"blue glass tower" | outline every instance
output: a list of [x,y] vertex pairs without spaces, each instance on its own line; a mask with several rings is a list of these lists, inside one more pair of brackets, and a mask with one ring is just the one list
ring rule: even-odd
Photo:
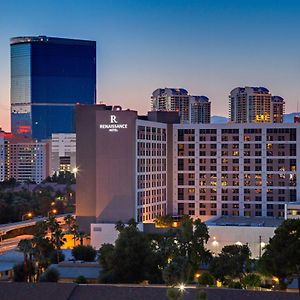
[[50,138],[52,133],[75,133],[75,104],[95,104],[96,100],[96,42],[92,41],[57,38],[42,36],[35,37],[29,36],[27,37],[17,37],[11,39],[11,128],[13,133],[18,133],[39,140]]

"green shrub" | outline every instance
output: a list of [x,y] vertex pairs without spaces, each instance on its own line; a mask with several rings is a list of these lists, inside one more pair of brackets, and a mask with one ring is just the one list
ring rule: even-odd
[[261,277],[257,274],[251,273],[244,276],[241,282],[242,282],[243,287],[247,289],[247,288],[254,287],[258,287],[260,286],[262,282]]
[[80,284],[87,284],[88,283],[86,278],[83,276],[78,276],[74,281],[75,283]]
[[229,281],[228,288],[238,289],[242,289],[242,286],[240,282],[238,281],[231,281],[230,283]]
[[81,260],[89,262],[95,261],[96,256],[97,252],[96,251],[93,247],[89,246],[86,246],[80,245],[73,248],[72,253],[73,257],[77,260]]
[[39,281],[42,282],[57,282],[59,279],[59,273],[56,269],[52,268],[48,268],[41,276]]
[[198,281],[199,284],[205,286],[213,286],[215,282],[215,278],[208,272],[203,272],[199,278]]
[[177,288],[169,288],[167,291],[167,298],[170,300],[181,300],[183,295],[182,296],[182,292]]

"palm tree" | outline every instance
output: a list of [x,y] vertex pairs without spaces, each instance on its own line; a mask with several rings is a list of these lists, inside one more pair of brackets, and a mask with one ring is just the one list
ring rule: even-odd
[[[30,270],[32,263],[32,257],[33,249],[32,240],[30,239],[23,239],[18,243],[18,247],[21,252],[23,252],[24,256],[24,271],[26,279],[26,281],[31,281],[31,274]],[[29,255],[30,267],[29,269],[28,258],[28,257]]]
[[90,238],[89,235],[81,231],[80,231],[77,233],[76,240],[79,240],[80,241],[80,245],[83,246],[83,242],[84,238],[90,239],[88,238]]
[[75,217],[69,214],[65,217],[64,218],[65,224],[66,224],[68,228],[68,232],[72,232],[72,227],[74,226],[76,221]]
[[66,238],[64,238],[64,234],[65,235],[61,229],[59,228],[53,232],[50,240],[56,250],[57,259],[57,263],[59,263],[59,252],[61,248],[66,241]]

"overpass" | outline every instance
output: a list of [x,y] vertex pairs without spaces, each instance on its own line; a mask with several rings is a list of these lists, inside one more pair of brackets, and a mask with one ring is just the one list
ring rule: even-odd
[[[0,225],[0,242],[2,239],[3,235],[4,235],[8,232],[13,230],[27,227],[34,226],[37,222],[47,220],[47,217],[37,217],[32,219],[18,222],[5,224]],[[63,222],[64,221],[64,217],[71,214],[62,214],[56,216],[56,220],[59,222]]]

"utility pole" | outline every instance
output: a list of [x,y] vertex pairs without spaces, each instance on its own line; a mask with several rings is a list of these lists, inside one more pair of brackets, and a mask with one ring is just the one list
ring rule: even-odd
[[261,258],[262,248],[262,237],[263,236],[259,235],[259,258]]

